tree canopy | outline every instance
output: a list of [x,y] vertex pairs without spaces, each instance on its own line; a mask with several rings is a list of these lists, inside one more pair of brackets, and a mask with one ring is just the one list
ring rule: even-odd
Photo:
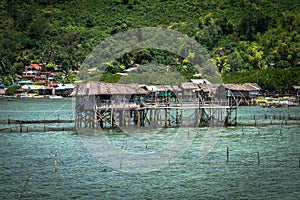
[[[295,78],[293,72],[300,64],[300,10],[299,1],[293,0],[245,0],[241,1],[229,0],[191,0],[187,1],[177,0],[114,0],[107,1],[99,0],[56,0],[52,1],[40,0],[0,0],[0,82],[11,84],[17,79],[16,74],[22,72],[24,66],[33,63],[38,63],[47,66],[57,63],[63,64],[65,73],[69,73],[73,70],[79,69],[92,49],[105,39],[114,34],[137,28],[150,27],[163,27],[179,31],[198,41],[209,53],[226,81],[235,82],[241,79],[237,79],[236,74],[260,74],[269,73],[269,77],[264,78],[270,82],[263,85],[268,90],[285,90],[292,84],[299,84],[299,76]],[[130,67],[134,64],[155,63],[169,65],[178,68],[188,77],[194,72],[192,67],[184,68],[187,63],[182,62],[176,62],[176,56],[170,53],[151,49],[140,49],[142,50],[127,53],[110,63],[106,63],[108,67],[107,74],[114,74]],[[284,76],[286,81],[278,84],[278,76]],[[62,74],[62,78],[71,77],[67,74]],[[112,82],[119,79],[111,78]]]

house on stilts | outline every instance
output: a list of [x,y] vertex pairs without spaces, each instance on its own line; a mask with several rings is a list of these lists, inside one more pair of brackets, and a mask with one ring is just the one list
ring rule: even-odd
[[236,105],[251,105],[254,101],[254,99],[258,97],[260,90],[261,92],[261,87],[256,83],[245,83],[241,84],[224,84],[227,98],[232,102],[236,102]]

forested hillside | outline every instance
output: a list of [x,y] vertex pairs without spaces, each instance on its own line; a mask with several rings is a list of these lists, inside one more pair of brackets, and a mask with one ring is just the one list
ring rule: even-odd
[[[300,84],[300,20],[300,4],[298,0],[165,0],[55,0],[51,1],[45,0],[0,0],[0,81],[7,85],[13,83],[16,79],[16,74],[22,72],[24,66],[33,63],[42,63],[45,69],[52,70],[55,64],[62,63],[64,73],[71,73],[71,70],[80,68],[86,56],[97,44],[114,34],[131,29],[145,27],[164,27],[179,31],[195,39],[209,51],[219,70],[223,74],[225,82],[256,81],[266,89],[273,90],[286,90],[293,84]],[[166,52],[156,52],[150,49],[133,52],[108,65],[108,73],[119,72],[135,63],[140,64],[150,62],[159,62],[158,56],[166,55]],[[172,59],[169,59],[162,64],[172,65]],[[192,70],[186,74],[188,76],[192,74]],[[166,56],[173,58],[171,54]]]

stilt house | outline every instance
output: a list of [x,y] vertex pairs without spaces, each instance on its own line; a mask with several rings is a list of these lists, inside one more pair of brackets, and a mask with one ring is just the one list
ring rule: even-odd
[[[102,127],[106,117],[107,111],[112,114],[112,110],[115,110],[129,108],[136,108],[142,105],[140,101],[142,96],[146,96],[147,92],[139,87],[137,84],[124,84],[114,83],[94,82],[93,81],[86,83],[77,85],[76,89],[71,95],[76,97],[76,102],[75,106],[76,112],[76,118],[75,122],[77,127],[97,127],[100,125]],[[112,125],[112,120],[110,121],[111,125]]]
[[76,96],[76,106],[80,106],[84,109],[92,109],[104,107],[110,107],[113,105],[115,106],[120,104],[128,106],[136,105],[140,101],[140,97],[144,96],[148,93],[136,84],[122,84],[116,83],[94,82],[92,81],[87,83],[77,85],[75,92],[73,95]]
[[210,102],[213,104],[224,105],[228,105],[227,98],[226,99],[225,89],[224,85],[220,84],[200,84],[199,87],[198,94],[200,102]]
[[181,97],[182,102],[193,102],[197,100],[196,92],[199,88],[197,84],[192,82],[184,82],[180,84],[179,87],[181,89],[182,93],[182,97]]
[[240,104],[244,104],[248,105],[252,103],[250,102],[253,102],[253,98],[257,98],[261,89],[259,85],[256,83],[244,83],[242,84],[224,84],[227,98],[231,101],[235,101],[238,105]]

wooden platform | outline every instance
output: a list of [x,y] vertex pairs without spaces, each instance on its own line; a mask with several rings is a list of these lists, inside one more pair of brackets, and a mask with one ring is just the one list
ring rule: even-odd
[[82,104],[77,106],[76,113],[75,126],[79,128],[108,128],[112,129],[118,127],[144,127],[148,126],[159,127],[176,127],[180,126],[189,127],[197,127],[208,126],[211,124],[235,124],[236,120],[236,116],[231,116],[238,114],[233,112],[238,107],[220,104],[215,104],[211,102],[205,103],[173,103],[157,104],[149,104],[143,103],[137,104],[131,103],[103,104],[98,106],[94,106]]

